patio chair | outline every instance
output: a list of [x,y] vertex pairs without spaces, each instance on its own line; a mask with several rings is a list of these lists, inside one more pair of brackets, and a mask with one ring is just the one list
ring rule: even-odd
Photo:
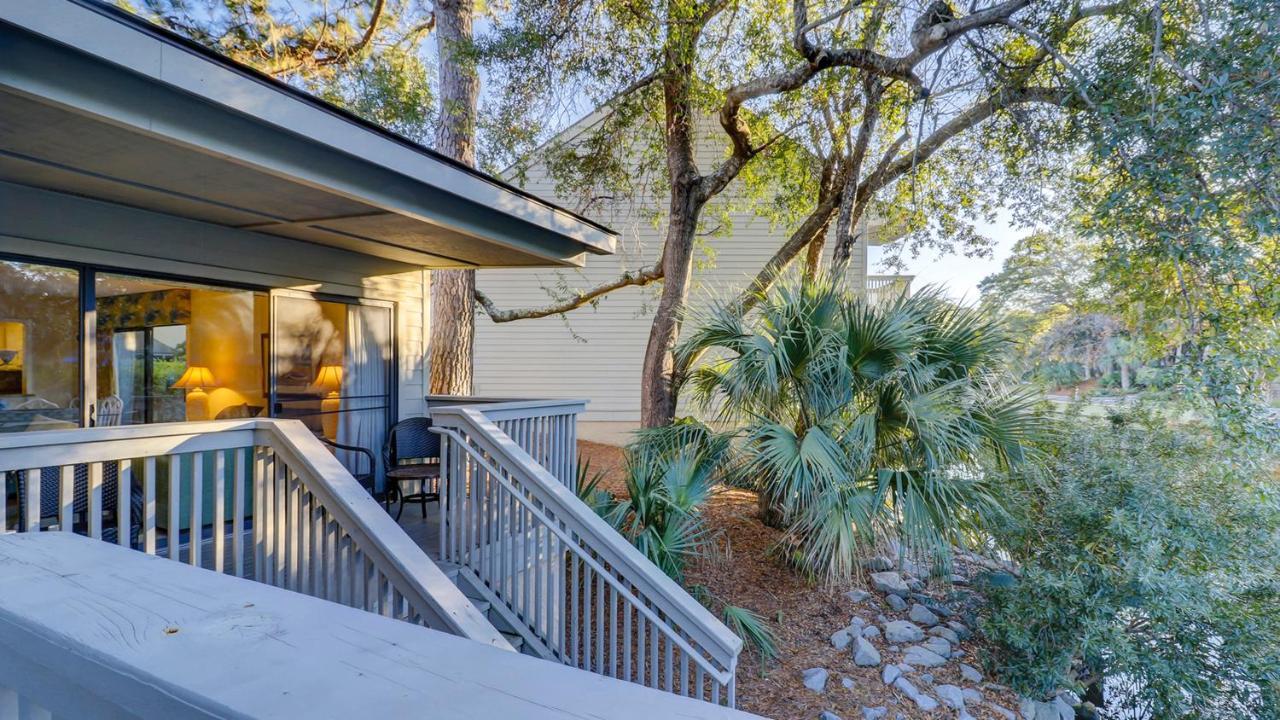
[[[355,467],[347,469],[360,484],[375,500],[379,500],[379,494],[376,489],[376,461],[372,452],[362,447],[338,443],[323,436],[318,436],[321,442],[334,451],[346,451],[356,454]],[[381,499],[385,509],[389,514],[390,508],[390,492],[382,492]],[[368,471],[364,470],[360,461],[362,459],[367,460]]]
[[[387,478],[394,488],[399,500],[399,506],[396,516],[397,522],[403,512],[405,503],[422,504],[422,518],[426,519],[426,503],[439,500],[438,484],[440,476],[439,458],[441,450],[440,437],[431,431],[431,421],[423,416],[399,421],[390,430],[382,452]],[[419,491],[406,494],[401,486],[416,481],[421,483]]]
[[123,414],[123,401],[119,396],[113,394],[102,398],[99,404],[95,426],[102,427],[109,427],[120,426]]

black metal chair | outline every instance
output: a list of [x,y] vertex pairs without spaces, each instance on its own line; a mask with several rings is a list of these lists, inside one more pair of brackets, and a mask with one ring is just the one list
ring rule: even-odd
[[[430,431],[431,421],[423,416],[399,421],[390,430],[382,452],[387,480],[394,487],[399,499],[399,508],[396,515],[397,522],[403,512],[405,503],[422,504],[422,518],[426,519],[426,503],[439,501],[438,483],[440,476],[440,463],[441,445],[439,435]],[[406,494],[401,487],[402,482],[421,482],[420,491]]]
[[[333,450],[339,450],[354,453],[367,461],[368,470],[364,471],[358,459],[354,468],[348,468],[354,477],[376,501],[379,497],[376,486],[376,459],[371,451],[362,447],[339,443],[320,435],[321,442]],[[382,492],[380,498],[388,514],[390,510],[390,492]]]

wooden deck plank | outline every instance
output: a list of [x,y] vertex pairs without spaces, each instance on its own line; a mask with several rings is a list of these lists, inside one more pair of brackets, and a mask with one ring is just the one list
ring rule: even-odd
[[0,536],[0,676],[6,685],[55,712],[78,717],[106,717],[129,713],[147,717],[402,717],[471,718],[747,718],[747,714],[580,671],[313,598],[66,533],[33,533]]

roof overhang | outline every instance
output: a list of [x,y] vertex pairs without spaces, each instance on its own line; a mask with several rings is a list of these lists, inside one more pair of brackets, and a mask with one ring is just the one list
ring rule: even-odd
[[125,12],[88,0],[0,0],[0,181],[58,191],[268,235],[291,238],[426,267],[494,267],[583,265],[587,254],[612,254],[617,235],[607,228],[458,163],[157,28]]

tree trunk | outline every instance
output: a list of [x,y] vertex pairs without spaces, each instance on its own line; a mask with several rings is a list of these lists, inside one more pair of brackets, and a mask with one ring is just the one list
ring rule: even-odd
[[[475,67],[466,54],[472,40],[474,5],[471,0],[439,0],[435,5],[439,74],[440,111],[435,138],[435,150],[472,167],[475,162],[475,128],[479,82]],[[430,393],[435,394],[468,395],[472,393],[475,325],[475,272],[471,270],[436,270],[431,275],[431,312],[429,350]]]
[[675,419],[677,395],[675,384],[673,351],[679,335],[690,286],[695,229],[702,206],[693,183],[695,173],[690,169],[678,184],[673,183],[668,227],[661,260],[664,272],[662,290],[652,323],[642,370],[642,427],[654,427],[668,424]]
[[1128,364],[1123,361],[1119,363],[1121,390],[1128,392],[1130,385],[1130,370]]
[[696,54],[697,31],[684,27],[667,41],[664,56],[665,71],[663,85],[665,115],[666,161],[670,190],[668,225],[662,253],[663,285],[648,339],[641,377],[641,421],[644,428],[668,424],[675,419],[677,396],[673,351],[678,339],[690,285],[694,239],[700,214],[705,204],[694,154],[694,135],[692,101],[692,63]]

